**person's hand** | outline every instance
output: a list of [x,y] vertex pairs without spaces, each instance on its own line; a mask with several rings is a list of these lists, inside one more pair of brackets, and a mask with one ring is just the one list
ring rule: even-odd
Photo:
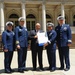
[[48,46],[48,43],[46,43],[45,42],[44,47]]
[[8,49],[4,49],[4,52],[8,52]]
[[20,45],[17,45],[17,49],[20,49]]
[[71,45],[72,44],[68,44],[69,48]]
[[35,35],[34,38],[37,38],[39,36]]

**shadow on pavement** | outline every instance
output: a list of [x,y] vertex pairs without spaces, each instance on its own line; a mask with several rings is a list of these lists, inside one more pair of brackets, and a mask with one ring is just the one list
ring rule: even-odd
[[0,71],[0,75],[2,73],[4,73],[4,69],[1,69]]

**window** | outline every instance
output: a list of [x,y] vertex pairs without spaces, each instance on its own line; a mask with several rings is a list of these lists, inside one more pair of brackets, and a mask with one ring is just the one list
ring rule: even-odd
[[26,16],[27,20],[26,22],[26,26],[28,30],[29,31],[35,29],[36,18],[33,14],[29,14],[28,16],[27,14],[27,18]]
[[17,14],[12,14],[8,17],[11,18],[19,18]]
[[14,23],[14,27],[18,26],[19,24],[18,20],[19,16],[18,15],[14,13],[15,14],[11,14],[9,17],[8,21],[12,21]]
[[75,26],[75,14],[73,17],[73,26]]
[[52,19],[50,15],[46,14],[46,23],[51,22],[52,22]]

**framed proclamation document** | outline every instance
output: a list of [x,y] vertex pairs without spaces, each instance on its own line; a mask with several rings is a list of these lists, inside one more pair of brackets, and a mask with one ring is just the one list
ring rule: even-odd
[[44,32],[40,33],[37,33],[38,38],[38,42],[39,46],[43,46],[44,44],[48,42],[48,38],[46,33]]

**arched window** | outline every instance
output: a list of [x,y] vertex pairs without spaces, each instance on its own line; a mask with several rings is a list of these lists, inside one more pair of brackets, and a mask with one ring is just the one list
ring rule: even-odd
[[75,14],[73,17],[73,26],[75,26]]
[[46,14],[46,23],[51,22],[52,22],[52,19],[50,15]]
[[32,14],[28,14],[26,17],[27,22],[26,20],[26,26],[28,30],[29,31],[35,29],[35,27],[36,17]]
[[28,14],[26,18],[34,18],[36,17],[32,14],[29,14],[29,16]]
[[14,23],[14,27],[18,26],[19,25],[18,20],[19,16],[16,14],[14,13],[10,15],[8,20],[13,22]]
[[51,19],[51,16],[47,14],[46,15],[47,20],[48,18]]
[[12,14],[8,17],[11,18],[18,18],[20,17],[16,14]]

